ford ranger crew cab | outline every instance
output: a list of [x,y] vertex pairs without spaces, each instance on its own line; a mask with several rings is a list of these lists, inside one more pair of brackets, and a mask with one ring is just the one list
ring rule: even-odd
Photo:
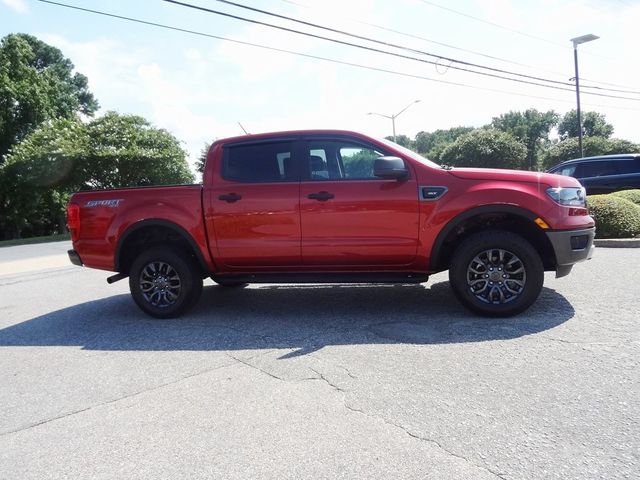
[[313,130],[250,135],[216,141],[209,150],[202,184],[78,192],[71,197],[67,212],[73,247],[68,253],[73,264],[115,272],[108,283],[128,277],[133,300],[145,313],[158,318],[175,317],[197,303],[206,276],[222,286],[233,287],[253,283],[417,283],[426,281],[430,274],[447,270],[454,294],[465,307],[484,316],[510,316],[526,310],[541,292],[545,271],[555,271],[558,278],[567,275],[576,263],[592,257],[595,225],[587,210],[584,189],[575,178],[536,172],[442,167],[394,143],[353,132],[333,130]]

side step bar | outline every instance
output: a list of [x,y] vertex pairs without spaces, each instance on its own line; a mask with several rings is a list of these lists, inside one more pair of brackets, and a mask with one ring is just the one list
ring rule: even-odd
[[298,272],[294,273],[268,273],[215,275],[211,277],[214,281],[238,283],[368,283],[391,284],[414,284],[426,282],[430,276],[425,274],[406,272],[394,273],[396,272],[380,272],[374,273],[370,272],[360,273],[347,272],[343,273],[305,273]]

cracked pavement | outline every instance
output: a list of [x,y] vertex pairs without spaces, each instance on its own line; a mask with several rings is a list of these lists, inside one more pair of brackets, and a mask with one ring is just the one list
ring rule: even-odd
[[[9,248],[1,249],[0,264],[0,479],[62,478],[323,478],[544,479],[577,478],[635,479],[640,477],[640,250],[599,248],[592,261],[576,266],[570,276],[559,280],[547,273],[542,297],[527,313],[511,319],[484,319],[469,314],[454,301],[444,274],[434,275],[428,283],[416,286],[310,285],[253,285],[244,289],[224,289],[207,281],[199,305],[181,320],[157,321],[142,316],[128,296],[126,282],[106,285],[108,273],[49,262],[60,245],[21,247],[14,259]],[[41,247],[46,269],[34,270]],[[29,267],[21,268],[20,259],[29,260]]]

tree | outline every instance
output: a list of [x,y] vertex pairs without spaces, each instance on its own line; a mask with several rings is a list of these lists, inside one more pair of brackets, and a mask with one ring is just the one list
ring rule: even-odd
[[483,128],[474,130],[462,135],[453,143],[444,149],[440,157],[440,162],[453,166],[496,168],[520,168],[524,163],[527,153],[526,147],[510,134],[489,128]]
[[[593,136],[588,136],[583,139],[583,147],[585,156],[594,156],[625,153],[631,153],[640,152],[640,145],[634,143],[626,140],[606,138]],[[544,162],[545,168],[548,169],[564,161],[580,157],[580,153],[577,138],[570,138],[556,143],[548,149],[545,155]]]
[[102,117],[91,122],[86,126],[88,145],[87,150],[80,163],[84,177],[82,188],[115,188],[140,185],[161,185],[193,182],[194,178],[188,167],[185,150],[180,146],[180,142],[167,130],[155,128],[143,117],[132,115],[121,115],[115,112],[109,112]]
[[[79,172],[74,168],[86,145],[83,141],[85,134],[83,125],[77,120],[60,119],[55,121],[45,123],[14,148],[4,164],[0,166],[0,229],[3,238],[19,238],[25,236],[35,236],[64,231],[64,206],[67,201],[69,192],[74,184],[69,178]],[[66,185],[70,188],[59,188]]]
[[195,165],[197,171],[202,175],[204,174],[204,170],[209,150],[212,144],[212,143],[205,142],[201,150],[198,158]]
[[374,165],[375,159],[379,157],[374,151],[366,148],[363,148],[350,155],[342,157],[346,177],[351,178],[370,178],[374,177]]
[[549,134],[553,126],[555,126],[559,118],[558,114],[551,110],[546,112],[540,112],[535,109],[528,109],[523,112],[512,111],[493,118],[491,126],[497,129],[511,134],[525,145],[527,149],[526,163],[519,167],[532,170],[538,165],[538,153],[543,143],[549,141]]
[[65,58],[60,50],[45,43],[32,36],[24,34],[9,34],[0,41],[0,165],[10,149],[43,122],[55,118],[74,118],[80,113],[91,116],[98,108],[98,104],[88,88],[87,78],[83,74],[73,72],[74,66],[70,60]]
[[[593,111],[581,112],[583,132],[584,137],[591,136],[596,136],[605,138],[609,138],[613,133],[614,127],[606,121],[605,115]],[[579,132],[576,109],[566,113],[560,121],[558,125],[558,132],[562,140],[579,136]]]
[[451,144],[459,137],[464,134],[474,130],[472,127],[464,127],[460,126],[447,129],[439,129],[432,132],[428,132],[422,131],[417,134],[415,138],[415,145],[418,152],[436,161],[438,161],[442,152],[447,146]]
[[414,148],[413,141],[406,135],[396,135],[395,141],[393,136],[390,136],[384,137],[388,140],[396,143],[406,148],[412,149]]
[[159,185],[192,182],[193,178],[186,160],[186,154],[178,140],[165,130],[155,128],[141,117],[111,112],[85,125],[78,120],[57,119],[44,124],[13,148],[4,165],[0,166],[0,229],[5,237],[12,238],[28,235],[44,235],[61,231],[64,225],[64,212],[68,197],[73,191],[92,188],[112,188],[140,185]]

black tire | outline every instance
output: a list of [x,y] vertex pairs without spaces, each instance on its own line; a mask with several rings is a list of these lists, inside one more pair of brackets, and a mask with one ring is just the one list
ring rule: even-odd
[[129,274],[129,284],[132,297],[139,308],[152,317],[163,319],[176,317],[188,310],[198,301],[202,290],[202,278],[198,267],[194,260],[182,253],[166,247],[156,247],[142,253],[133,261]]
[[449,270],[450,284],[456,297],[468,309],[483,316],[500,317],[513,316],[526,310],[538,297],[542,289],[544,278],[544,268],[540,256],[533,246],[519,235],[507,231],[491,230],[474,234],[462,241],[453,254]]

